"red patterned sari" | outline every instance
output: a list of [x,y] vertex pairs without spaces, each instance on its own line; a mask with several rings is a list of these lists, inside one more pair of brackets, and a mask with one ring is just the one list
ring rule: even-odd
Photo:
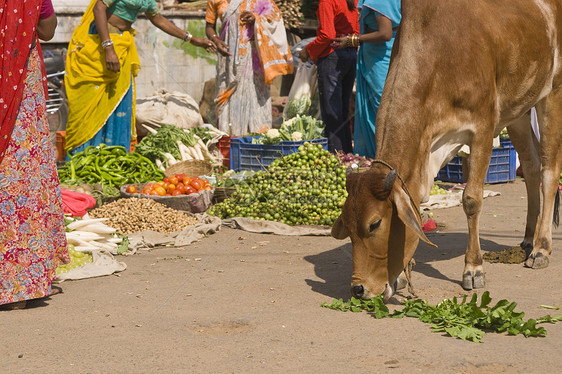
[[[43,64],[38,47],[32,47],[41,1],[31,0],[7,0],[0,8],[1,24],[0,41],[3,54],[1,76],[2,124],[1,128],[3,159],[0,155],[0,305],[20,301],[47,296],[51,293],[51,283],[55,276],[55,271],[59,264],[70,262],[67,250],[61,197],[53,145],[48,139],[49,128],[46,116]],[[23,65],[16,65],[20,58],[24,56]],[[12,18],[18,11],[22,18]],[[4,27],[7,22],[12,22],[9,28]],[[12,86],[6,86],[7,80]],[[31,26],[25,23],[30,20]]]

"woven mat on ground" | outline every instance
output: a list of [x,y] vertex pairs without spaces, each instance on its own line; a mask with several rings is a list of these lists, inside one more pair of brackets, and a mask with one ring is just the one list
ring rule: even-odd
[[219,218],[203,213],[194,215],[200,220],[196,225],[190,226],[181,231],[169,233],[162,233],[148,230],[128,235],[129,241],[129,250],[128,254],[134,253],[138,250],[149,250],[154,247],[161,246],[173,246],[178,247],[188,245],[204,237],[212,234],[220,230],[221,222]]
[[65,273],[62,273],[56,276],[55,283],[60,283],[66,280],[75,280],[110,275],[114,273],[124,271],[127,266],[124,262],[117,261],[111,253],[98,251],[93,251],[92,254],[93,258],[93,262],[85,264],[85,265],[78,268],[72,269]]
[[[441,195],[431,195],[429,201],[421,204],[420,208],[424,210],[436,209],[440,209],[452,207],[457,206],[462,204],[462,199],[463,189],[459,187],[454,189],[453,191],[447,194]],[[484,190],[483,195],[484,198],[495,196],[499,196],[501,194],[498,192]]]
[[292,226],[279,222],[255,220],[248,218],[238,217],[222,220],[222,224],[227,227],[244,230],[249,232],[293,236],[330,236],[331,231],[331,227],[321,226]]

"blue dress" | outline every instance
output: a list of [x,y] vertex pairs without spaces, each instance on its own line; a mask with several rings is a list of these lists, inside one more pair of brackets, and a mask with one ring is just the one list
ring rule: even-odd
[[359,22],[360,26],[360,33],[364,34],[369,29],[374,31],[378,30],[376,19],[377,15],[382,15],[391,20],[393,31],[393,36],[391,40],[384,43],[362,43],[358,51],[357,62],[356,98],[354,128],[354,153],[374,159],[376,153],[375,132],[375,122],[390,62],[391,51],[396,34],[396,29],[401,20],[401,0],[360,0],[358,6],[360,10]]

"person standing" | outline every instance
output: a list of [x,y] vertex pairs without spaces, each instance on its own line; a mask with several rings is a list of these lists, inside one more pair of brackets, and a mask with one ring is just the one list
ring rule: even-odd
[[[293,63],[281,14],[273,0],[208,0],[206,15],[206,36],[217,44],[218,54],[216,84],[217,123],[219,129],[234,136],[245,135],[252,132],[256,132],[265,126],[272,126],[271,84],[276,76],[293,73]],[[221,27],[218,34],[216,24],[220,19]]]
[[320,0],[317,12],[317,16],[319,24],[316,38],[300,51],[299,57],[304,61],[311,60],[317,64],[318,86],[321,116],[325,126],[325,135],[328,139],[329,152],[340,151],[347,153],[352,152],[351,130],[349,120],[349,111],[356,74],[357,45],[352,43],[355,39],[344,45],[337,46],[333,44],[336,38],[346,35],[355,35],[359,33],[358,13],[356,0]]
[[336,39],[343,44],[352,44],[354,39],[360,44],[357,61],[357,73],[354,127],[354,152],[359,155],[374,158],[376,153],[375,130],[376,117],[389,67],[392,48],[398,27],[401,20],[401,0],[361,0],[358,4],[360,11],[359,21],[360,25],[360,35]]
[[70,261],[67,249],[62,201],[56,165],[55,149],[49,138],[49,127],[46,115],[46,103],[47,87],[41,49],[38,39],[49,40],[54,36],[57,20],[50,0],[4,0],[0,6],[0,47],[2,51],[0,113],[2,119],[0,131],[0,304],[11,309],[24,308],[27,300],[49,296],[52,292],[51,284],[58,266]]
[[159,13],[155,0],[92,0],[71,38],[68,48],[65,81],[65,87],[69,103],[69,115],[66,131],[66,149],[78,152],[91,145],[96,146],[102,143],[110,145],[122,145],[129,151],[132,138],[136,137],[135,122],[135,77],[141,68],[133,36],[137,33],[131,28],[140,13],[144,13],[151,23],[168,34],[211,52],[216,51],[214,43],[206,39],[197,37],[179,28]]

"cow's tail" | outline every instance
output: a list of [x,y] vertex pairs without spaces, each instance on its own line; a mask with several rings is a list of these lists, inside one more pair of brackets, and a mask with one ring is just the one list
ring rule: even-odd
[[553,218],[553,223],[557,228],[559,225],[559,214],[560,200],[560,196],[561,192],[559,188],[555,196],[555,202]]

